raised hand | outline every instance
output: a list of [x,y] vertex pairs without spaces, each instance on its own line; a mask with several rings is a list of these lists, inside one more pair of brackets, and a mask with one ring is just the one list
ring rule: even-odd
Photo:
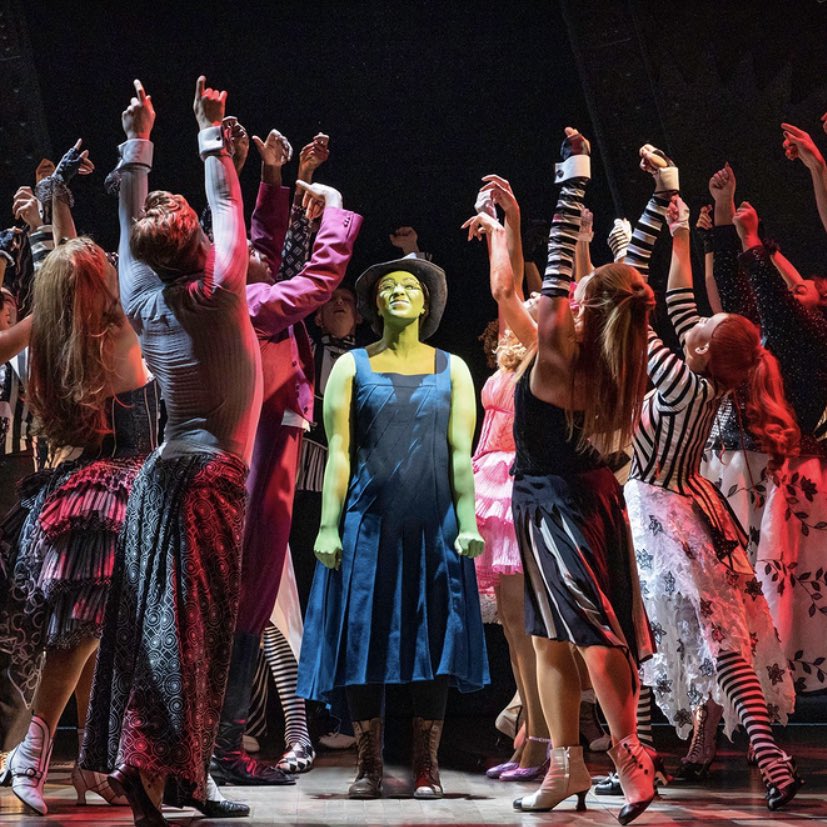
[[468,242],[474,239],[481,240],[484,236],[504,229],[497,219],[484,212],[480,212],[468,219],[460,228],[468,230]]
[[250,144],[250,139],[246,130],[236,117],[232,116],[226,116],[223,120],[223,127],[229,134],[233,163],[237,173],[239,175],[246,162],[248,156]]
[[736,181],[734,172],[727,161],[724,167],[712,175],[709,181],[709,191],[715,202],[729,202],[733,201],[736,188]]
[[204,75],[200,75],[197,80],[193,108],[194,114],[200,130],[216,125],[221,123],[225,115],[227,92],[223,90],[219,91],[206,86],[206,80]]
[[22,219],[30,229],[35,230],[42,224],[38,201],[30,187],[26,186],[18,188],[13,199],[12,211],[15,219],[18,220]]
[[85,175],[91,174],[95,168],[93,163],[89,157],[88,149],[81,151],[82,139],[78,139],[74,145],[63,156],[56,169],[56,173],[60,176],[64,183],[67,185],[76,174]]
[[696,222],[696,229],[702,232],[708,232],[712,230],[714,226],[712,218],[712,205],[703,205],[700,209]]
[[414,228],[409,226],[401,226],[389,235],[389,241],[395,247],[401,250],[405,256],[413,252],[419,252],[418,241],[418,235]]
[[689,222],[690,212],[689,208],[683,200],[676,193],[672,198],[667,208],[667,222],[670,233],[673,237],[679,231],[689,232]]
[[631,224],[627,218],[614,218],[613,227],[607,238],[607,243],[612,253],[615,262],[622,261],[633,236],[633,232]]
[[313,220],[320,217],[326,207],[342,208],[343,199],[339,191],[329,186],[317,183],[311,184],[297,180],[296,184],[297,188],[303,191],[302,206],[308,219]]
[[583,241],[590,244],[594,237],[593,222],[594,217],[592,211],[584,206],[581,209],[581,220],[580,229],[578,235],[578,241]]
[[38,164],[35,170],[35,183],[36,183],[54,173],[56,168],[54,162],[44,157]]
[[129,106],[122,112],[122,126],[128,139],[140,138],[148,140],[155,121],[155,113],[151,98],[146,92],[140,80],[136,79],[133,81],[136,94],[131,100]]
[[824,167],[825,163],[823,156],[808,133],[789,123],[781,123],[784,139],[782,145],[787,158],[791,160],[799,159],[809,169]]
[[655,193],[661,193],[679,190],[678,173],[676,165],[663,151],[650,144],[645,144],[639,149],[640,163],[640,169],[654,176],[655,182]]
[[268,134],[265,140],[256,135],[252,137],[261,158],[263,165],[280,168],[292,158],[292,147],[286,137],[276,129],[272,129]]
[[755,209],[748,201],[743,201],[734,214],[733,220],[744,250],[760,245],[761,241],[758,233],[759,219]]
[[314,137],[312,142],[304,146],[300,151],[298,176],[299,180],[309,182],[312,178],[313,173],[329,158],[329,136],[323,133],[319,133]]
[[479,556],[484,550],[484,541],[480,534],[476,531],[466,532],[461,531],[458,535],[454,545],[454,547],[458,554],[472,559]]
[[494,174],[483,176],[482,180],[486,184],[481,188],[480,193],[488,193],[495,204],[501,207],[507,218],[510,217],[519,217],[520,213],[519,205],[510,184],[506,179]]

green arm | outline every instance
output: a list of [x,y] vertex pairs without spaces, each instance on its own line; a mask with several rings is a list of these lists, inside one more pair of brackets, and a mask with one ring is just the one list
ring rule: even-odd
[[470,557],[475,557],[482,553],[484,545],[476,524],[474,484],[471,456],[473,435],[476,422],[476,406],[473,382],[464,360],[451,355],[451,407],[448,430],[448,438],[451,457],[451,482],[458,522],[459,533],[454,547],[458,553]]
[[315,556],[328,568],[338,568],[341,562],[342,544],[340,533],[340,522],[350,478],[351,407],[353,380],[356,368],[352,354],[344,354],[333,366],[325,389],[323,410],[325,430],[328,438],[328,454],[324,477],[320,528],[314,547]]

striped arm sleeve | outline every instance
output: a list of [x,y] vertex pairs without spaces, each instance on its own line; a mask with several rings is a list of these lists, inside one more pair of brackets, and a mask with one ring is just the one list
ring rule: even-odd
[[668,290],[666,294],[666,305],[669,318],[682,346],[685,344],[686,333],[700,320],[693,290],[689,288],[679,288],[681,289]]
[[31,248],[33,265],[35,272],[39,270],[48,255],[54,248],[53,230],[51,224],[46,224],[39,227],[30,233],[29,239]]
[[573,179],[562,186],[552,220],[548,245],[548,258],[542,286],[542,294],[550,298],[564,297],[568,298],[570,285],[573,279],[574,255],[581,223],[581,218],[586,179]]
[[635,227],[631,241],[628,246],[624,260],[626,264],[636,268],[648,282],[649,272],[649,262],[656,242],[665,222],[670,197],[660,194],[656,194],[651,197]]
[[648,333],[648,374],[664,406],[674,410],[685,407],[692,402],[699,390],[700,378],[687,367],[684,361],[667,348],[654,330],[650,327]]

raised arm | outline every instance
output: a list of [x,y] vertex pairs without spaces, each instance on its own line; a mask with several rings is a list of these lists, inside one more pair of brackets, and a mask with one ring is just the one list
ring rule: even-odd
[[519,205],[509,182],[505,179],[497,175],[487,175],[482,178],[484,185],[480,190],[480,194],[490,194],[492,202],[503,210],[505,235],[507,250],[518,294],[521,299],[525,299],[525,293],[523,289],[524,275],[524,260],[521,227],[521,214]]
[[324,204],[321,223],[310,260],[298,274],[289,279],[271,284],[261,283],[248,285],[246,289],[248,307],[253,324],[259,335],[272,336],[303,319],[329,300],[344,276],[352,255],[355,242],[362,224],[362,217],[341,207],[341,195],[334,189],[315,183],[310,189]]
[[667,310],[676,333],[683,347],[687,331],[696,324],[699,319],[694,293],[691,259],[689,221],[689,209],[679,196],[674,196],[668,208],[667,220],[672,238],[672,252],[667,285]]
[[278,130],[272,129],[264,141],[256,135],[252,138],[261,158],[261,176],[255,208],[251,217],[250,239],[253,247],[267,260],[271,273],[277,274],[281,265],[282,256],[289,219],[289,189],[281,185],[283,164],[287,162],[291,152],[290,145]]
[[827,321],[819,310],[807,310],[789,291],[773,265],[770,254],[758,235],[758,217],[754,208],[747,202],[742,202],[734,217],[743,252],[740,258],[740,263],[748,277],[755,296],[762,333],[766,340],[766,345],[781,362],[784,367],[805,356],[808,361],[812,359],[822,361],[827,358]]
[[318,223],[309,217],[303,206],[305,191],[301,185],[311,183],[315,172],[329,157],[328,136],[318,132],[311,143],[301,149],[293,204],[290,210],[289,225],[283,245],[281,264],[278,275],[280,281],[291,279],[301,272],[310,255],[311,242],[314,234],[318,229]]
[[696,222],[696,230],[700,236],[704,255],[704,281],[707,298],[713,314],[724,312],[714,276],[714,247],[712,215],[712,205],[703,205],[700,210]]
[[54,249],[54,238],[52,225],[44,222],[41,212],[41,205],[31,187],[25,186],[18,188],[14,196],[12,209],[15,219],[24,221],[29,229],[29,242],[32,255],[33,269],[37,272],[50,252]]
[[200,154],[204,162],[206,195],[212,214],[213,238],[213,255],[209,263],[200,289],[210,297],[217,287],[243,295],[249,258],[241,192],[238,178],[222,127],[228,92],[207,88],[204,75],[197,79],[193,108],[199,129],[198,141]]
[[751,285],[744,272],[739,266],[738,259],[740,245],[737,233],[733,223],[736,182],[733,170],[727,162],[724,167],[713,175],[709,182],[709,190],[714,202],[713,255],[713,275],[723,311],[743,315],[755,323],[761,324]]
[[71,210],[74,202],[69,185],[76,175],[88,175],[94,171],[94,165],[89,157],[88,150],[82,150],[82,140],[78,139],[74,145],[64,154],[53,173],[39,181],[36,188],[37,198],[44,203],[48,201],[51,205],[52,224],[54,237],[59,243],[66,239],[76,238],[77,234]]
[[574,278],[575,282],[579,282],[583,277],[591,273],[594,269],[590,254],[590,245],[594,237],[593,224],[593,213],[584,207],[582,211],[581,229],[578,235],[577,243],[575,251],[575,263]]
[[791,160],[799,159],[810,172],[818,213],[825,230],[827,230],[827,166],[821,153],[808,133],[789,123],[783,123],[781,127],[784,135],[783,145],[787,158]]
[[158,285],[158,278],[149,266],[135,259],[132,255],[130,247],[130,234],[133,222],[141,214],[148,191],[148,174],[152,166],[153,148],[150,137],[155,118],[154,106],[150,97],[139,80],[134,80],[136,94],[120,118],[127,140],[119,146],[120,159],[115,173],[119,182],[119,216],[120,230],[118,270],[121,302],[127,316],[134,323],[136,319],[139,299],[144,292]]
[[320,528],[314,546],[314,553],[318,560],[328,568],[340,568],[342,549],[340,525],[351,473],[351,431],[352,387],[356,368],[353,355],[346,353],[335,362],[327,382],[324,398],[324,423],[328,441],[328,452],[323,484]]
[[538,306],[538,354],[535,368],[541,375],[545,386],[558,386],[562,383],[568,384],[575,347],[575,333],[569,298],[570,288],[573,281],[574,253],[582,218],[583,199],[590,176],[589,142],[575,129],[567,126],[562,149],[562,162],[556,166],[556,178],[562,184],[553,216],[549,236],[548,259]]
[[[672,251],[666,298],[668,314],[682,345],[684,345],[686,332],[699,320],[692,285],[689,229],[688,224],[689,210],[678,195],[671,200],[667,213],[667,219],[673,239]],[[650,326],[649,333],[647,367],[650,379],[658,392],[659,406],[671,410],[679,410],[693,400],[697,394],[707,392],[704,380],[692,371],[682,359],[665,346]]]
[[649,263],[655,244],[664,224],[671,196],[679,191],[678,169],[664,153],[651,145],[646,143],[639,151],[641,169],[653,175],[655,190],[646,206],[634,230],[624,258],[624,263],[636,268],[647,281],[649,276]]
[[489,256],[490,286],[492,296],[497,302],[502,321],[526,348],[535,345],[538,327],[527,311],[517,288],[509,252],[506,232],[502,225],[488,214],[483,212],[477,214],[463,224],[463,229],[468,229],[468,239],[486,237]]
[[463,556],[476,557],[484,551],[484,542],[478,531],[475,513],[475,496],[473,472],[471,458],[473,436],[476,423],[476,404],[474,388],[470,373],[464,361],[455,356],[451,356],[451,405],[448,429],[448,437],[451,459],[451,482],[458,523],[458,534],[455,544],[456,551]]

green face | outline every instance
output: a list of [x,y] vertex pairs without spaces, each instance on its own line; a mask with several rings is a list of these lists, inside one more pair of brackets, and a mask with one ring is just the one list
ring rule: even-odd
[[393,320],[404,320],[413,321],[425,314],[425,298],[421,283],[413,274],[403,271],[394,271],[381,277],[376,286],[376,304],[379,315],[386,322]]

